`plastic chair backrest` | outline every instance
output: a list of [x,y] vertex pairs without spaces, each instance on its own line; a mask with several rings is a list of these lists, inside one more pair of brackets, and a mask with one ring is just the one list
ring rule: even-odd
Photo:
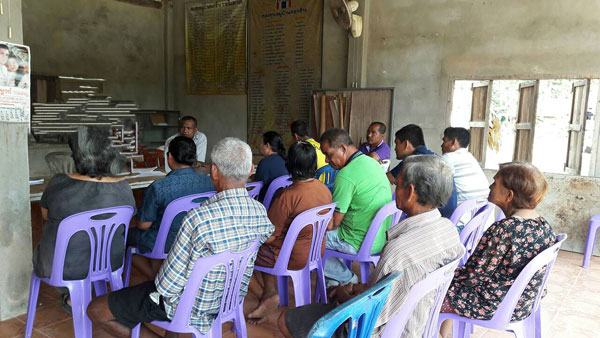
[[384,221],[390,216],[392,217],[391,226],[396,225],[402,218],[404,212],[396,207],[396,202],[393,200],[384,205],[375,215],[364,238],[360,248],[356,255],[358,259],[359,258],[366,258],[371,255],[372,247],[376,237]]
[[188,195],[174,200],[169,203],[163,214],[155,242],[152,252],[146,256],[150,258],[161,259],[165,259],[168,253],[165,250],[166,241],[172,225],[173,221],[177,215],[183,212],[189,212],[190,210],[199,206],[207,199],[215,195],[217,191],[210,191],[210,192]]
[[273,200],[275,194],[279,189],[284,188],[292,184],[291,175],[284,175],[274,179],[270,184],[266,192],[263,200],[263,204],[268,212],[268,210]]
[[494,209],[493,204],[490,203],[483,206],[477,213],[464,227],[459,234],[461,242],[466,249],[465,254],[461,260],[459,266],[463,266],[476,248],[482,236],[492,223],[490,222],[491,214]]
[[465,214],[470,213],[471,217],[473,217],[479,209],[480,209],[488,203],[487,197],[479,197],[471,199],[463,201],[459,204],[451,215],[450,220],[453,224],[457,225],[459,221]]
[[[86,278],[92,281],[103,279],[112,272],[110,254],[114,236],[120,225],[124,227],[124,238],[127,238],[127,233],[134,209],[130,206],[118,206],[109,208],[99,209],[83,212],[69,216],[61,221],[58,228],[51,275],[49,279],[52,284],[58,284],[64,282],[63,277],[64,262],[69,241],[74,234],[83,231],[88,235],[90,242],[90,264],[88,274]],[[123,243],[123,252],[125,252],[125,243]]]
[[[223,292],[220,303],[220,309],[217,318],[221,317],[225,317],[237,310],[238,306],[242,306],[240,297],[241,285],[245,271],[248,267],[249,260],[254,257],[260,243],[259,239],[249,242],[250,246],[242,251],[237,252],[229,250],[210,256],[201,258],[196,261],[178,304],[170,324],[170,328],[180,328],[182,332],[189,327],[189,321],[193,305],[196,303],[196,296],[204,278],[212,269],[219,267],[224,267],[224,285]],[[216,319],[214,323],[220,323]],[[172,332],[181,332],[175,330]]]
[[541,297],[553,265],[557,257],[560,247],[567,237],[566,233],[557,235],[557,243],[539,253],[523,268],[503,299],[490,321],[508,326],[511,321],[511,317],[520,298],[528,284],[536,273],[545,266],[546,270],[537,295],[532,308],[532,314],[538,309]]
[[363,338],[370,337],[378,317],[391,290],[392,283],[401,273],[395,273],[386,277],[375,285],[357,296],[339,306],[319,319],[313,326],[307,337],[314,338],[327,338],[332,337],[337,328],[349,319],[348,337]]
[[320,179],[321,175],[325,174],[323,182],[330,190],[330,192],[333,188],[333,185],[338,172],[338,170],[336,170],[328,164],[318,169],[315,175],[315,178]]
[[444,298],[454,275],[454,272],[458,264],[460,259],[456,259],[428,274],[426,278],[411,287],[407,298],[398,312],[387,323],[381,336],[383,338],[401,337],[406,325],[419,301],[432,291],[435,290],[434,301],[430,308],[423,337],[436,337],[437,326],[439,314]]
[[257,181],[259,182],[254,182],[246,184],[246,188],[250,197],[256,200],[257,200],[261,191],[263,187],[263,182]]
[[337,202],[309,209],[297,215],[291,223],[287,232],[279,254],[273,269],[274,273],[287,271],[289,260],[291,254],[298,235],[303,228],[312,224],[312,238],[307,265],[310,267],[314,267],[320,264],[322,250],[323,240],[327,227],[333,216],[334,210]]

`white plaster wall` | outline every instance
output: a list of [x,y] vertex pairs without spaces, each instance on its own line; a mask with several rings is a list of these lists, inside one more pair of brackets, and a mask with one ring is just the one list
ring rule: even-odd
[[391,130],[395,131],[408,123],[417,123],[423,127],[428,146],[439,153],[440,134],[449,123],[447,112],[450,82],[454,79],[515,78],[600,77],[600,32],[597,28],[600,23],[600,1],[503,0],[499,1],[471,0],[369,0],[370,6],[368,58],[367,75],[367,87],[395,86],[395,119]]
[[37,74],[93,77],[106,79],[103,91],[116,99],[134,99],[142,109],[163,109],[165,105],[164,54],[163,31],[163,10],[135,5],[113,0],[54,0],[50,1],[30,0],[23,0],[23,12],[24,42],[31,47],[32,57],[32,72]]

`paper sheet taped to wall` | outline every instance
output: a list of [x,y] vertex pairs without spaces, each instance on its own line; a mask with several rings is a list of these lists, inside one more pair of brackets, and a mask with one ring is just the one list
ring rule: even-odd
[[0,41],[0,121],[5,122],[30,123],[30,52],[29,47]]

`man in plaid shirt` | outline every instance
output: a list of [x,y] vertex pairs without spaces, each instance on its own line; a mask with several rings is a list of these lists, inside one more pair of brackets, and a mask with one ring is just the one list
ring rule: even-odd
[[[263,205],[249,197],[245,187],[246,182],[252,170],[252,154],[249,146],[241,140],[234,138],[225,138],[217,143],[211,153],[211,180],[216,189],[217,194],[197,208],[190,211],[185,217],[172,249],[160,269],[155,280],[119,290],[93,300],[88,307],[88,315],[95,324],[99,324],[107,331],[118,337],[129,337],[132,328],[141,322],[164,321],[172,318],[184,288],[196,262],[200,258],[205,257],[228,250],[242,250],[247,248],[253,240],[259,239],[262,244],[274,230]],[[213,270],[206,276],[199,290],[191,313],[190,324],[196,327],[204,334],[209,330],[218,312],[224,285],[224,269],[220,267]],[[241,296],[245,296],[254,265],[253,258],[242,280]],[[141,337],[159,337],[142,324]]]

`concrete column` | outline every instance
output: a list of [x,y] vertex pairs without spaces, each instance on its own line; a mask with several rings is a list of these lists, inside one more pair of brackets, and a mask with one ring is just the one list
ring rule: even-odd
[[[0,258],[0,317],[0,321],[25,313],[29,291],[29,283],[32,270],[32,245],[29,194],[28,141],[28,123],[12,123],[0,122]],[[19,44],[23,43],[21,0],[11,0],[9,9],[8,3],[4,2],[3,14],[0,14],[0,40]]]

